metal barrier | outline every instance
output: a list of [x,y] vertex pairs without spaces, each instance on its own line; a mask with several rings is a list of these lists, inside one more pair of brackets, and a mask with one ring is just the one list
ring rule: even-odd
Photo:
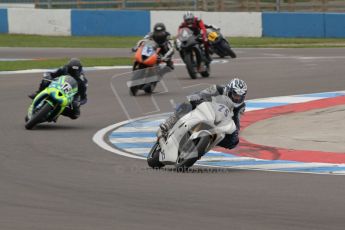
[[127,9],[150,10],[191,10],[229,12],[229,11],[238,12],[251,12],[274,11],[288,11],[293,12],[297,11],[312,12],[345,12],[345,0],[1,0],[0,4],[9,3],[34,3],[36,8],[70,8],[113,9]]

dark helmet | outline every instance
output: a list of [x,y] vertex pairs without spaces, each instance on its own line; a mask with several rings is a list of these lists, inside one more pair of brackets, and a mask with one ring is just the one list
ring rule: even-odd
[[243,103],[247,93],[247,84],[242,80],[238,78],[235,78],[229,82],[225,87],[225,91],[230,98],[235,104],[239,104]]
[[195,20],[195,17],[193,13],[189,11],[187,11],[184,15],[183,17],[184,21],[187,25],[188,26],[192,26]]
[[167,36],[166,28],[164,24],[162,23],[156,23],[154,26],[152,36],[153,40],[159,44],[163,44],[166,40]]
[[66,66],[67,66],[67,70],[70,75],[74,77],[79,77],[82,71],[82,64],[80,60],[76,58],[74,58],[70,59],[70,60]]

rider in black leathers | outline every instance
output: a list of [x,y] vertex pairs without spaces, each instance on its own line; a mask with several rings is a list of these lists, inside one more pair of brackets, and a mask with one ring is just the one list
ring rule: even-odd
[[142,43],[146,40],[152,40],[161,48],[160,55],[161,55],[160,59],[165,62],[166,62],[166,65],[172,69],[174,69],[174,65],[172,59],[172,57],[174,53],[174,48],[170,33],[166,31],[166,26],[162,23],[156,23],[154,26],[153,31],[148,34],[141,40],[137,43],[136,47],[132,48],[132,51],[135,52]]
[[32,99],[34,99],[38,93],[45,89],[49,85],[51,81],[58,77],[65,75],[69,75],[77,81],[78,85],[78,93],[74,97],[73,101],[70,106],[66,107],[62,114],[62,115],[70,117],[72,119],[77,119],[80,115],[80,105],[85,105],[87,101],[87,97],[86,90],[87,92],[88,81],[84,74],[82,65],[79,59],[73,57],[67,64],[53,72],[47,72],[45,73],[37,91],[29,96]]

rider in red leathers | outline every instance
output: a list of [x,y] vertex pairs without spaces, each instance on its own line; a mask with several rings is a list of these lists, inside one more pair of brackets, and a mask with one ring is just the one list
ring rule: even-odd
[[192,30],[195,36],[200,37],[201,41],[204,46],[206,57],[210,63],[212,60],[210,54],[208,42],[207,35],[206,27],[202,19],[200,19],[193,14],[192,12],[188,11],[183,15],[184,22],[181,23],[179,27],[179,31],[182,28],[186,28],[186,27]]

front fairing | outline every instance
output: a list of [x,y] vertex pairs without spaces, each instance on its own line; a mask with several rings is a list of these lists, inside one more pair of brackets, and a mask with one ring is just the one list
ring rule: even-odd
[[150,40],[145,42],[140,46],[135,55],[135,59],[137,63],[143,64],[143,65],[151,67],[157,64],[158,60],[158,53],[160,52],[160,48],[158,48],[156,43]]
[[211,148],[218,144],[225,136],[225,134],[229,134],[233,133],[237,129],[232,119],[232,113],[227,105],[211,102],[203,102],[195,109],[181,118],[174,126],[169,133],[167,139],[161,138],[159,140],[160,145],[162,149],[162,154],[160,157],[160,161],[166,164],[173,164],[176,160],[178,156],[179,148],[181,146],[181,142],[186,133],[190,133],[193,132],[193,135],[189,137],[189,141],[195,139],[205,135],[209,136],[209,135],[213,136],[213,140],[211,145],[206,149],[206,153]]
[[191,30],[187,28],[183,28],[179,33],[177,38],[176,43],[178,47],[176,47],[180,50],[181,49],[188,49],[199,44],[196,38]]

